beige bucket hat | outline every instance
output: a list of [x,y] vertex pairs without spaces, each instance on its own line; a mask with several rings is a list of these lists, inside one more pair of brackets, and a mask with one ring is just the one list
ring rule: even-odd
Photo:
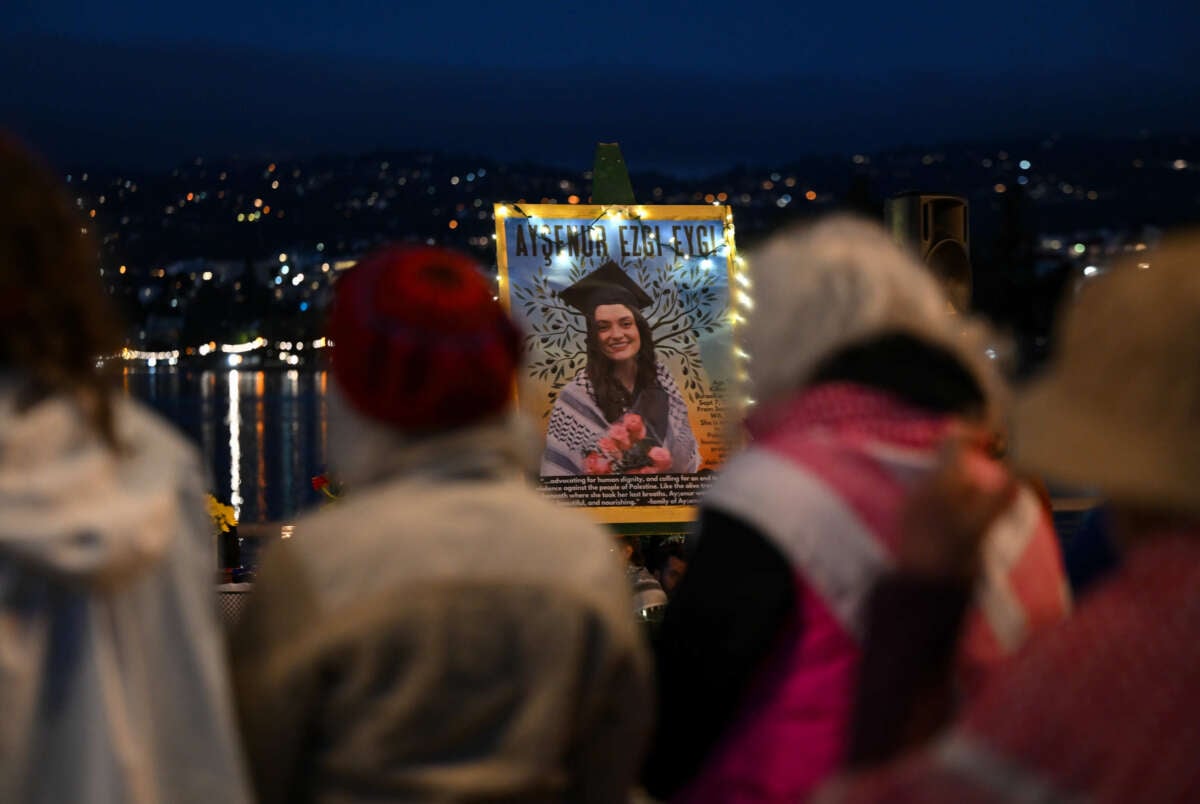
[[1019,395],[1014,410],[1014,450],[1019,464],[1047,478],[1069,484],[1098,488],[1110,500],[1166,511],[1200,513],[1200,232],[1169,238],[1150,251],[1137,252],[1103,276],[1090,281],[1061,315],[1053,356],[1045,372]]

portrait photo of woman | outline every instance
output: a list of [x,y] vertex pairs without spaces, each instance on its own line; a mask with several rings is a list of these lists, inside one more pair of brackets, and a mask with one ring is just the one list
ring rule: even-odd
[[631,473],[695,473],[701,459],[689,421],[687,407],[667,366],[657,357],[652,331],[642,312],[653,300],[614,261],[610,261],[559,293],[560,298],[586,319],[586,365],[559,391],[550,415],[540,474],[544,476]]

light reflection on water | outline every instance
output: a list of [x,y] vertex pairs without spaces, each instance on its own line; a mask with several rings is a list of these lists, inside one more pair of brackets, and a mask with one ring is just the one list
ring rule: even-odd
[[322,370],[244,370],[196,371],[181,367],[125,368],[124,385],[127,392],[150,405],[184,432],[201,452],[215,496],[234,505],[242,522],[291,521],[299,512],[320,502],[319,494],[312,489],[311,477],[325,469],[327,441],[326,372]]

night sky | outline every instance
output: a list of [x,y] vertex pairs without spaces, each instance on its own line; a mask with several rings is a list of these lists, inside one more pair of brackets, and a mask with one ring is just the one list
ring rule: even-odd
[[619,140],[631,166],[694,171],[745,163],[769,163],[812,152],[845,153],[900,145],[1064,133],[1120,136],[1145,130],[1200,133],[1199,4],[1068,0],[995,4],[971,2],[805,3],[734,2],[468,3],[311,2],[212,0],[194,4],[10,0],[0,21],[0,120],[65,164],[168,165],[199,155],[279,156],[417,146],[586,167],[597,140]]

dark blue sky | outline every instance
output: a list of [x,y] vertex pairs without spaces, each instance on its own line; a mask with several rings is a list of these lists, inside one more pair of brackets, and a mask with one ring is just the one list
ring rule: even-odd
[[739,162],[771,162],[799,153],[872,149],[907,142],[1061,133],[1125,134],[1144,129],[1200,132],[1200,62],[1193,36],[1200,28],[1200,2],[1148,3],[1066,0],[996,4],[957,2],[826,3],[695,0],[677,3],[423,2],[413,8],[382,0],[154,3],[8,0],[0,29],[0,119],[63,161],[166,164],[196,155],[306,153],[379,147],[433,147],[585,165],[595,140],[619,139],[632,165],[695,169]]

